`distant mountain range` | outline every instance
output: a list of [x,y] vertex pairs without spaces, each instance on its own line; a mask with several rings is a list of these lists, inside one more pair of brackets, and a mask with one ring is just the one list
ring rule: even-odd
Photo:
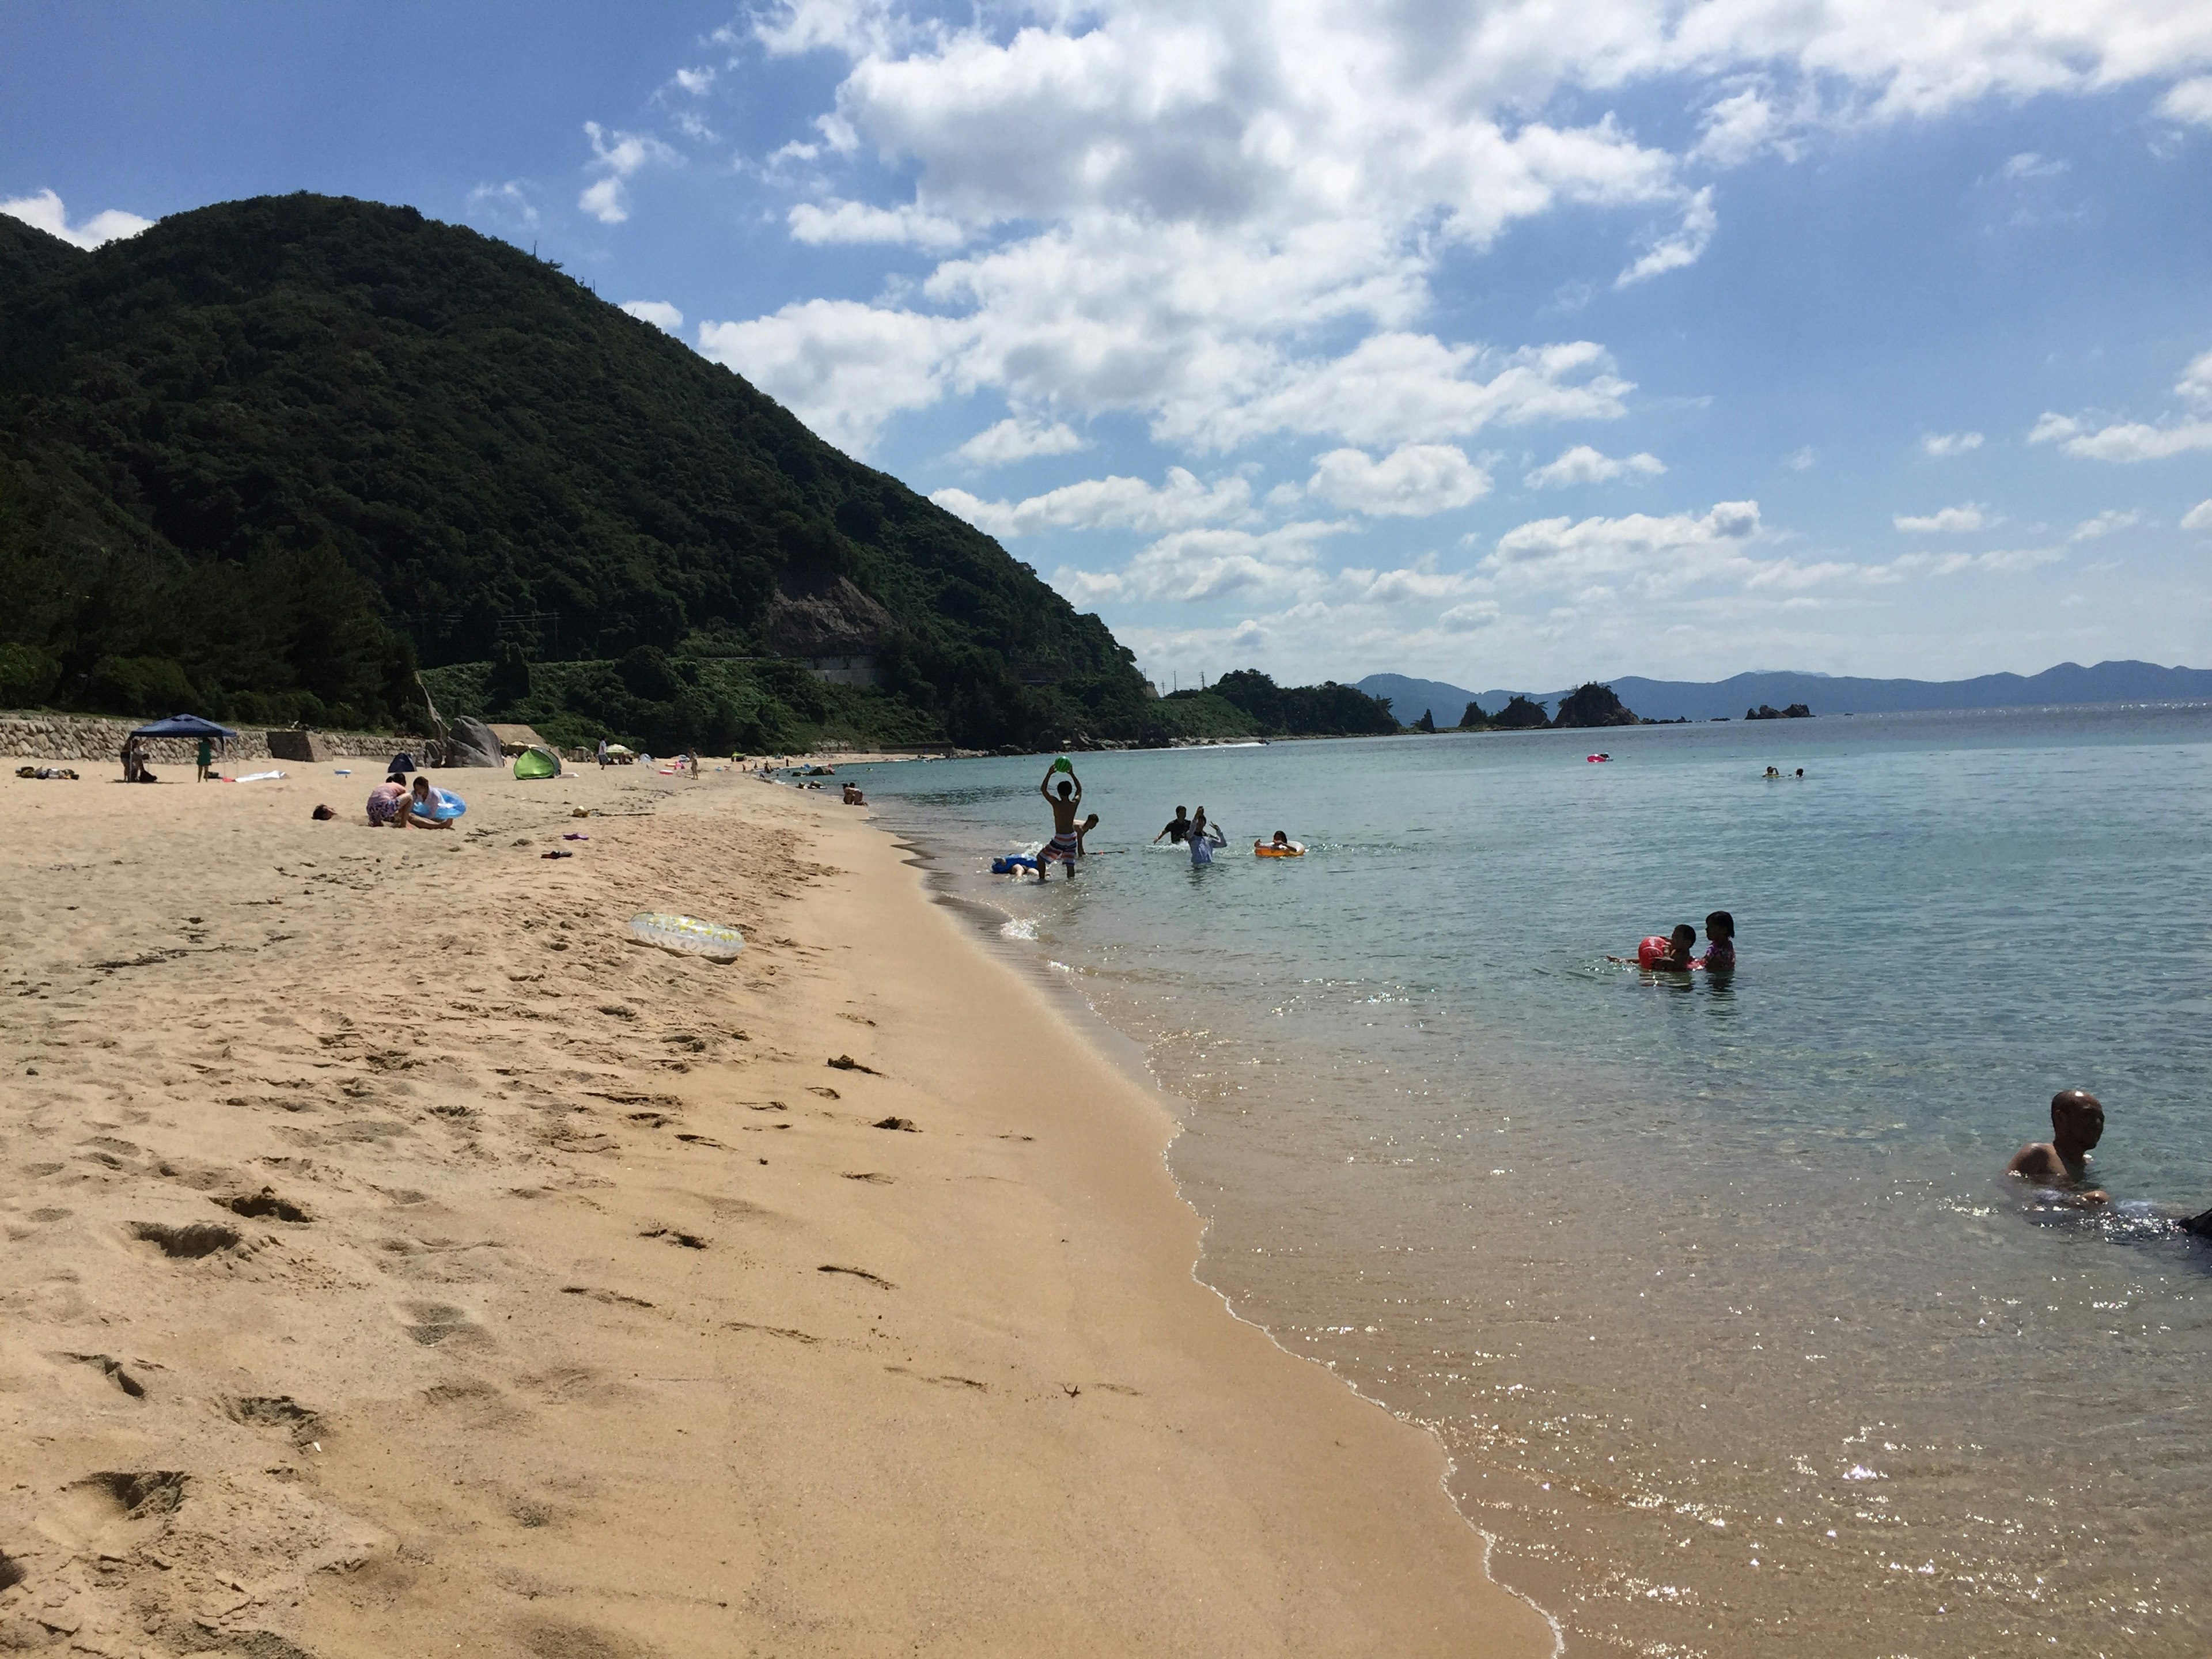
[[[2032,677],[2002,673],[1947,682],[1856,678],[1792,672],[1747,672],[1711,683],[1671,682],[1628,676],[1605,681],[1637,714],[1655,720],[1738,718],[1757,705],[1808,704],[1815,715],[2084,704],[2124,702],[2212,700],[2212,671],[2123,659],[2086,667],[2068,661]],[[1495,690],[1477,692],[1442,682],[1380,672],[1356,682],[1358,690],[1391,701],[1393,714],[1407,724],[1430,711],[1439,726],[1455,726],[1470,701],[1493,714],[1517,694],[1555,707],[1565,690],[1538,693]]]

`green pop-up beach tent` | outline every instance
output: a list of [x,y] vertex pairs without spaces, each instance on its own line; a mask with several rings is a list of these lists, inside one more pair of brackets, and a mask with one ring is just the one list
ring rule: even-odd
[[561,775],[562,764],[558,757],[549,750],[534,746],[526,750],[515,758],[513,774],[519,779],[543,779]]

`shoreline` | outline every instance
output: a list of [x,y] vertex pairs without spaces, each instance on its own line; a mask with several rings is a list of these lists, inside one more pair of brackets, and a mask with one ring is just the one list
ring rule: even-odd
[[[1483,1573],[1488,1544],[1446,1495],[1443,1447],[1279,1345],[1196,1277],[1200,1224],[1168,1170],[1169,1112],[928,888],[896,838],[831,801],[726,777],[471,775],[465,832],[369,832],[337,781],[303,767],[294,779],[216,790],[7,781],[19,1019],[0,1041],[15,1078],[0,1200],[16,1260],[0,1413],[26,1455],[0,1505],[0,1635],[109,1653],[282,1641],[318,1659],[392,1652],[447,1632],[481,1653],[978,1651],[1548,1654],[1552,1627]],[[722,969],[620,941],[630,911],[665,907],[737,922],[750,948]]]

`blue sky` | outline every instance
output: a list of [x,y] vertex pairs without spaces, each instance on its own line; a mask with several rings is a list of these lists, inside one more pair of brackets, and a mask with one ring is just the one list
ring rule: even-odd
[[916,7],[866,0],[757,6],[0,6],[0,208],[89,243],[207,202],[301,188],[399,202],[538,250],[790,404],[818,431],[981,526],[1118,633],[1162,682],[1253,665],[1297,681],[1390,670],[1490,687],[1633,673],[1704,679],[1755,667],[1943,677],[2124,655],[2212,666],[2212,9],[2197,0],[1583,0],[1565,12],[1536,0]]

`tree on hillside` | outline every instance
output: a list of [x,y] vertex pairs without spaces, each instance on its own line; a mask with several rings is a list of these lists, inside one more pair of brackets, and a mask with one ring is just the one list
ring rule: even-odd
[[1425,709],[1423,714],[1414,723],[1413,729],[1427,733],[1432,734],[1437,731],[1431,711]]
[[1492,722],[1496,728],[1509,730],[1535,729],[1548,727],[1551,722],[1541,704],[1520,695],[1515,695]]
[[1478,702],[1470,702],[1466,707],[1459,723],[1459,729],[1465,730],[1482,729],[1489,724],[1489,717],[1485,714]]

